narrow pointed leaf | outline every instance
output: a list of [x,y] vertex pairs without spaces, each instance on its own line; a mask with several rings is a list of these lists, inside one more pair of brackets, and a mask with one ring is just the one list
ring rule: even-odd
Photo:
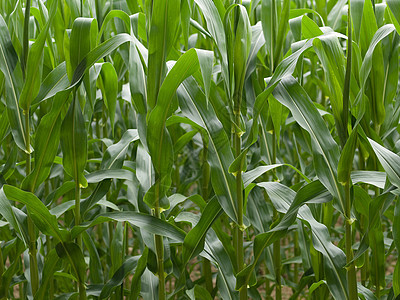
[[200,89],[195,81],[189,78],[178,89],[178,97],[181,109],[185,116],[205,129],[209,137],[209,147],[210,153],[208,158],[211,168],[211,179],[214,191],[221,205],[224,210],[232,220],[237,221],[236,197],[235,190],[235,180],[233,175],[228,172],[229,167],[234,159],[229,143],[228,139],[221,124],[216,116],[215,112],[211,105],[207,105],[206,99],[204,94]]
[[4,192],[8,199],[13,201],[20,202],[26,205],[33,221],[39,230],[45,234],[56,238],[61,241],[67,240],[69,233],[59,228],[57,220],[55,216],[51,214],[47,208],[34,194],[27,192],[21,190],[13,186],[8,185],[4,185],[3,188]]
[[150,26],[149,39],[149,54],[148,77],[152,79],[147,82],[148,104],[152,109],[156,104],[156,100],[158,96],[158,92],[161,86],[167,70],[165,64],[168,54],[172,47],[175,37],[176,32],[180,19],[179,15],[180,5],[180,1],[176,0],[170,0],[166,1],[162,0],[152,1],[152,8],[153,14],[149,26]]
[[150,215],[129,211],[131,212],[123,212],[107,213],[99,216],[89,223],[78,226],[75,226],[72,230],[72,238],[74,238],[80,234],[83,231],[98,224],[100,224],[112,220],[120,222],[128,222],[133,225],[138,227],[142,230],[148,231],[149,233],[156,234],[168,237],[172,239],[181,243],[184,239],[186,235],[184,231],[173,225],[167,222]]
[[331,193],[338,201],[338,207],[343,214],[344,210],[344,191],[342,186],[339,182],[337,176],[337,168],[339,161],[339,150],[338,146],[332,137],[321,116],[305,91],[292,76],[283,79],[274,91],[274,95],[277,100],[290,109],[293,116],[300,126],[302,127],[310,134],[313,147],[314,161],[316,172],[320,180]]
[[33,152],[26,144],[27,142],[27,138],[25,135],[25,120],[19,105],[18,101],[22,87],[21,81],[22,79],[22,73],[20,65],[18,63],[18,57],[11,41],[11,38],[6,24],[2,16],[0,14],[0,71],[3,73],[6,85],[6,95],[7,93],[6,101],[8,117],[13,137],[18,147],[24,151]]
[[183,245],[183,261],[185,266],[188,262],[188,261],[197,255],[202,251],[204,247],[205,237],[208,230],[211,226],[215,220],[219,216],[222,211],[221,207],[216,198],[213,198],[207,205],[204,209],[201,217],[199,221],[196,225],[186,236]]

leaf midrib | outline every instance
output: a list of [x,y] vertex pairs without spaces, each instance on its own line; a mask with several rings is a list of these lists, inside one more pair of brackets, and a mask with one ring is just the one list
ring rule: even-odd
[[[335,188],[337,192],[337,196],[339,197],[340,203],[343,210],[344,212],[344,204],[341,193],[340,192],[338,184],[331,165],[326,155],[324,150],[321,145],[308,121],[303,113],[299,108],[299,107],[290,93],[288,91],[288,95],[292,101],[297,110],[301,115],[303,119],[307,125],[309,129],[308,131],[313,138],[315,143],[316,143],[321,151],[322,155],[324,159],[327,164],[329,172],[330,173],[335,185]],[[286,86],[286,85],[284,85],[286,90],[287,92],[288,90]]]
[[193,103],[193,106],[201,119],[202,120],[208,135],[210,137],[209,142],[211,142],[215,151],[217,155],[216,156],[218,160],[220,167],[222,171],[224,180],[226,184],[227,189],[229,196],[230,201],[232,205],[236,217],[237,219],[237,212],[236,208],[230,188],[229,183],[226,176],[226,172],[224,168],[218,152],[213,139],[208,128],[204,119],[203,118],[189,93],[184,84],[182,86],[185,90],[189,96],[190,101]]
[[28,147],[24,131],[22,120],[20,112],[19,105],[15,90],[14,82],[13,82],[9,67],[7,61],[2,44],[0,42],[0,51],[3,57],[5,64],[9,80],[12,87],[11,89],[14,97],[13,98],[16,104],[16,109],[18,112],[18,122],[20,126],[20,130],[23,137],[23,138],[26,148]]

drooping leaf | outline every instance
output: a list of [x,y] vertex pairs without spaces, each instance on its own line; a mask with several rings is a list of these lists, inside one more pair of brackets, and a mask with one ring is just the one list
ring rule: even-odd
[[185,236],[185,232],[177,227],[167,222],[150,215],[130,211],[128,212],[120,212],[108,213],[101,215],[97,216],[94,220],[88,223],[83,224],[79,226],[75,226],[72,230],[72,238],[75,238],[77,236],[83,231],[90,227],[112,220],[120,222],[128,222],[133,225],[138,227],[142,230],[148,231],[150,233],[165,236],[179,242],[183,242]]
[[387,149],[371,139],[368,139],[379,160],[386,172],[391,183],[397,187],[400,187],[400,157],[396,154]]
[[3,188],[4,192],[8,199],[13,201],[20,202],[26,205],[29,213],[35,225],[39,230],[45,234],[56,238],[60,241],[64,241],[68,240],[69,234],[66,230],[59,228],[57,220],[55,216],[51,214],[47,208],[33,193],[27,192],[21,190],[16,187],[9,185],[4,185]]
[[178,88],[178,98],[183,114],[188,118],[205,129],[209,138],[209,148],[210,152],[208,158],[211,168],[211,179],[214,191],[221,205],[224,210],[232,220],[237,221],[236,197],[235,188],[235,180],[233,175],[228,172],[229,166],[234,160],[232,152],[229,145],[229,141],[223,129],[222,125],[218,120],[212,107],[206,103],[205,95],[202,92],[195,81],[189,78]]
[[321,116],[305,91],[291,75],[281,80],[274,92],[276,99],[289,108],[293,116],[300,126],[302,127],[310,134],[313,147],[314,163],[316,172],[320,180],[331,193],[338,202],[337,207],[343,214],[345,205],[344,202],[344,192],[343,188],[339,182],[337,176],[337,168],[339,161],[339,150],[338,146],[332,137]]

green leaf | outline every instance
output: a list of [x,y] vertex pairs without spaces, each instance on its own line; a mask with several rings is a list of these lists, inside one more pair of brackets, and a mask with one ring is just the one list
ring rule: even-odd
[[[360,76],[361,88],[357,96],[356,101],[357,106],[362,100],[366,87],[367,80],[370,74],[373,69],[374,56],[374,52],[379,42],[381,41],[395,30],[394,25],[390,24],[386,24],[377,30],[374,35],[369,46],[368,50],[365,55],[360,71]],[[382,124],[385,114],[383,99],[379,100],[375,100],[375,98],[371,100],[375,110],[372,114],[377,116],[377,120],[379,124]]]
[[70,39],[70,61],[66,63],[70,63],[72,72],[76,70],[77,66],[90,51],[92,49],[96,46],[96,40],[98,31],[97,20],[93,18],[83,18],[81,17],[74,20],[72,27]]
[[117,101],[118,89],[118,77],[113,65],[107,62],[102,65],[101,71],[103,88],[102,90],[104,102],[108,110],[108,114],[110,118],[112,136],[114,133],[115,117]]
[[321,116],[304,89],[298,83],[294,78],[290,76],[281,80],[274,92],[274,97],[284,105],[289,108],[293,116],[299,125],[303,128],[310,134],[313,147],[314,163],[315,169],[319,179],[324,185],[338,201],[338,208],[343,214],[345,205],[344,202],[344,191],[342,186],[339,182],[337,176],[337,168],[339,161],[339,150],[338,146],[332,137]]
[[386,180],[386,174],[385,172],[373,171],[364,171],[360,170],[358,171],[352,171],[351,174],[351,179],[353,183],[354,184],[359,183],[363,183],[370,184],[379,188],[383,189],[385,188]]
[[235,86],[235,91],[237,96],[240,97],[244,82],[246,73],[247,62],[251,46],[251,41],[252,35],[250,21],[245,6],[239,5],[236,11],[237,15],[237,23],[235,33],[234,43],[233,48],[233,54]]
[[122,253],[123,253],[125,249],[123,249],[124,229],[123,223],[119,222],[118,222],[114,228],[112,240],[110,246],[110,252],[111,262],[110,273],[112,273],[116,272],[119,267],[121,266],[122,262]]
[[[156,206],[157,201],[159,206],[161,209],[166,210],[170,208],[170,204],[166,194],[170,186],[170,178],[166,178],[165,176],[163,180],[158,179],[147,191],[143,199],[144,203],[146,203],[149,208],[154,209]],[[166,184],[164,183],[167,182]]]
[[102,267],[98,251],[93,240],[89,234],[85,231],[81,233],[81,234],[84,244],[89,253],[89,271],[90,269],[89,277],[91,282],[95,284],[100,284],[104,282]]
[[87,182],[90,183],[98,183],[104,180],[109,179],[114,179],[131,180],[132,182],[134,174],[130,170],[122,169],[107,169],[103,170],[95,171],[85,176]]
[[22,183],[22,188],[32,191],[35,191],[40,184],[46,180],[49,175],[56,155],[58,151],[59,143],[60,139],[61,119],[60,115],[62,107],[69,97],[70,90],[66,90],[57,94],[54,98],[52,107],[49,113],[44,116],[38,126],[35,138],[36,151],[34,152],[35,166],[31,173],[26,177]]
[[400,24],[400,3],[398,1],[394,0],[387,0],[386,2],[388,6],[392,12],[395,17],[398,23],[399,22]]
[[177,93],[179,102],[183,113],[186,117],[205,129],[209,138],[209,148],[210,153],[207,159],[211,167],[211,180],[213,188],[221,206],[231,219],[237,222],[236,196],[235,187],[235,179],[233,175],[228,172],[229,167],[234,159],[228,138],[225,133],[221,123],[219,121],[212,106],[208,105],[204,94],[200,89],[196,82],[189,77],[178,89]]
[[184,231],[173,225],[167,222],[150,215],[130,211],[128,212],[120,212],[108,213],[101,215],[97,216],[94,220],[88,223],[83,224],[79,226],[75,226],[72,230],[72,239],[79,235],[83,231],[94,226],[111,220],[121,222],[128,222],[134,226],[138,227],[142,230],[146,231],[150,233],[164,236],[168,237],[180,243],[182,243],[186,235]]
[[257,55],[260,50],[264,45],[265,43],[265,39],[263,35],[261,23],[259,21],[256,25],[252,26],[251,31],[252,29],[251,37],[252,37],[250,50],[246,64],[246,76],[245,80],[247,80],[255,70],[256,68],[257,59]]
[[114,20],[114,18],[118,18],[123,21],[126,26],[126,28],[130,28],[130,18],[128,14],[121,10],[112,10],[108,12],[106,16],[102,21],[100,30],[97,36],[97,43],[99,44],[102,37],[105,29],[107,25],[110,21]]
[[213,299],[207,289],[201,286],[196,284],[193,289],[185,291],[191,298],[190,299],[206,300],[210,300]]
[[103,180],[97,184],[92,193],[90,196],[81,202],[81,215],[84,217],[92,207],[104,197],[110,189],[111,184],[112,180]]
[[32,102],[32,106],[36,105],[43,101],[52,97],[61,91],[67,89],[70,83],[67,74],[66,63],[62,62],[54,69],[49,73],[42,83],[38,94],[36,98]]
[[8,199],[16,202],[20,202],[25,204],[32,219],[37,228],[44,234],[57,238],[60,241],[64,241],[68,240],[69,234],[68,232],[64,230],[59,228],[56,217],[50,213],[46,207],[33,193],[27,192],[21,190],[16,187],[8,185],[4,185],[3,188],[4,192]]
[[217,283],[217,287],[223,299],[238,299],[239,293],[235,289],[235,281],[234,270],[229,256],[225,248],[228,246],[224,244],[218,238],[214,230],[210,229],[206,237],[205,250],[203,253],[206,253],[205,257],[211,261],[218,268]]
[[219,13],[215,5],[215,1],[207,0],[194,0],[201,10],[203,14],[206,21],[208,30],[210,33],[217,46],[219,55],[221,55],[222,64],[221,64],[223,76],[224,76],[225,85],[228,90],[229,95],[230,86],[229,81],[230,79],[228,67],[228,61],[226,39],[225,32],[223,24]]
[[[166,130],[165,125],[166,120],[172,113],[172,100],[177,88],[182,82],[184,80],[198,70],[201,64],[205,63],[206,64],[212,63],[212,60],[202,59],[204,57],[213,57],[212,52],[208,51],[191,49],[179,58],[166,77],[160,89],[156,105],[148,117],[148,127],[152,129],[147,131],[147,140],[149,151],[153,161],[155,170],[159,173],[162,180],[164,175],[170,173],[173,162],[173,156],[172,143],[170,136]],[[208,66],[204,68],[210,69]]]
[[241,152],[239,156],[238,155],[229,167],[228,172],[231,173],[236,176],[239,172],[243,172],[246,171],[247,167],[247,159],[246,155],[249,149],[248,147]]
[[136,300],[139,296],[141,288],[141,278],[146,268],[147,264],[149,249],[150,248],[145,247],[145,248],[137,263],[137,266],[131,282],[131,293],[129,299],[132,300]]
[[[296,219],[300,207],[307,202],[319,203],[329,201],[331,198],[329,194],[327,195],[326,190],[322,184],[318,181],[314,181],[300,189],[291,202],[289,209],[285,202],[279,202],[279,206],[275,206],[277,210],[286,213],[278,225],[268,232],[257,235],[254,241],[254,262],[239,273],[237,278],[236,289],[238,289],[245,284],[255,284],[249,282],[256,265],[262,254],[264,249],[283,236]],[[258,185],[266,189],[266,190],[275,204],[278,198],[282,198],[286,194],[290,195],[289,198],[292,198],[294,192],[282,185],[271,183],[260,183]],[[312,222],[316,222],[309,211],[303,207],[302,211],[305,216],[305,220]]]
[[320,280],[320,281],[313,283],[309,289],[309,293],[310,295],[320,286],[327,283],[326,282],[325,280]]
[[78,183],[85,187],[86,182],[82,178],[87,159],[87,135],[86,128],[80,105],[78,100],[75,96],[65,117],[61,126],[61,134],[60,138],[63,155],[63,166],[65,171]]
[[30,153],[34,150],[27,145],[27,138],[25,135],[25,120],[22,111],[19,107],[18,99],[22,88],[22,73],[20,65],[18,63],[18,57],[11,41],[11,38],[6,24],[2,16],[0,14],[0,71],[3,73],[5,81],[7,98],[5,96],[8,116],[13,137],[19,148]]
[[[131,95],[132,103],[137,113],[142,114],[146,114],[147,110],[147,80],[145,74],[144,67],[141,58],[144,54],[139,50],[138,45],[139,41],[138,43],[131,43],[129,50],[129,84]],[[130,20],[131,24],[131,30],[133,33],[133,24],[135,20],[133,15]]]
[[400,295],[400,265],[399,261],[397,261],[393,274],[393,289],[395,297],[399,297],[397,296]]
[[340,140],[344,142],[347,138],[347,124],[344,124],[343,111],[343,87],[345,83],[345,58],[337,35],[332,34],[330,35],[324,35],[314,39],[313,44],[314,49],[323,66],[326,76],[326,80],[330,93],[330,100],[337,130]]
[[302,35],[307,39],[322,35],[323,33],[322,31],[317,24],[306,15],[304,15],[301,20],[302,31]]
[[89,52],[82,60],[76,68],[72,78],[70,88],[74,87],[79,83],[86,72],[88,70],[99,60],[105,56],[109,55],[113,51],[123,44],[127,42],[135,42],[134,38],[127,34],[121,33],[109,39],[98,46]]
[[193,229],[189,231],[185,238],[183,245],[183,254],[182,252],[183,260],[183,265],[186,265],[189,261],[191,259],[197,255],[203,250],[205,241],[205,237],[209,228],[211,227],[216,218],[218,218],[222,211],[221,207],[216,198],[213,198],[207,205],[204,209],[201,216],[199,221]]
[[57,254],[55,249],[51,249],[49,253],[47,253],[43,268],[42,275],[42,280],[40,284],[39,288],[34,297],[35,300],[37,300],[44,299],[49,287],[49,283],[53,280],[55,271],[57,270],[57,265],[59,260],[59,256]]
[[150,108],[154,108],[165,75],[167,70],[165,62],[175,40],[176,31],[180,20],[180,1],[176,0],[170,0],[166,1],[162,0],[154,0],[152,3],[152,12],[150,24],[149,39],[148,78],[152,79],[147,81],[147,102]]
[[77,244],[72,242],[65,242],[63,243],[58,243],[55,248],[58,256],[62,259],[66,260],[70,264],[72,268],[73,273],[75,277],[81,284],[85,282],[86,265],[83,254],[81,250]]
[[3,189],[2,187],[0,190],[0,213],[14,229],[15,230],[18,237],[22,240],[26,247],[28,245],[29,241],[29,236],[27,231],[27,227],[22,223],[18,217],[17,213],[17,209],[12,207],[11,204],[7,198]]
[[340,0],[336,2],[336,3],[329,13],[327,18],[328,22],[328,25],[335,30],[337,30],[341,25],[341,21],[342,13],[345,3],[346,5],[346,0]]
[[[275,44],[274,51],[274,65],[277,65],[281,58],[281,54],[283,51],[285,39],[287,32],[288,22],[289,18],[290,4],[290,0],[284,0],[281,6],[281,11],[277,10],[278,16],[278,29],[276,33],[276,40],[274,40]],[[274,19],[275,23],[273,26],[276,26],[276,19],[275,21]]]
[[[23,187],[33,190],[49,176],[50,169],[57,151],[60,125],[60,115],[64,104],[67,100],[73,88],[79,84],[83,76],[96,61],[109,54],[122,44],[129,41],[133,42],[132,37],[126,34],[118,34],[100,45],[87,54],[78,66],[73,77],[72,82],[68,88],[57,93],[55,97],[51,111],[43,117],[39,124],[38,133],[36,136],[38,140],[36,144],[40,149],[35,150],[35,161],[40,162],[40,163],[36,165],[30,176],[23,185]],[[82,156],[79,160],[86,160],[86,155],[84,159]],[[80,180],[84,180],[81,175]],[[45,171],[41,171],[43,167]]]
[[118,169],[122,168],[126,153],[130,144],[134,141],[139,139],[138,131],[135,129],[128,129],[123,135],[119,142],[112,145],[107,148],[103,156],[101,164],[101,169]]
[[271,60],[271,65],[273,66],[274,51],[274,47],[276,38],[276,8],[274,0],[265,0],[267,1],[262,1],[261,6],[261,19],[263,32],[266,44],[266,48]]
[[271,164],[273,165],[260,166],[248,171],[243,174],[243,180],[244,186],[245,188],[249,186],[255,179],[259,177],[263,174],[269,171],[282,166],[287,166],[296,171],[306,182],[311,183],[310,179],[300,171],[296,168],[289,164]]
[[26,71],[25,80],[21,94],[19,100],[19,106],[23,109],[25,113],[29,113],[30,106],[32,101],[38,94],[41,82],[41,74],[43,59],[43,51],[46,38],[48,32],[54,18],[56,14],[57,5],[57,1],[53,1],[51,5],[49,18],[44,28],[41,29],[40,33],[35,42],[31,47],[28,53],[27,61],[26,66]]
[[400,157],[396,154],[387,149],[374,141],[368,138],[368,142],[369,141],[374,151],[377,156],[379,161],[386,172],[389,180],[394,185],[400,189]]
[[[316,250],[324,256],[324,267],[327,284],[330,291],[335,299],[348,299],[347,289],[346,274],[344,267],[346,263],[346,257],[342,250],[333,244],[330,237],[328,229],[326,226],[316,221],[310,210],[307,206],[301,206],[298,213],[298,218],[306,221],[311,229],[313,244]],[[277,210],[282,213],[286,213],[289,209],[291,204],[294,202],[295,192],[289,188],[281,184],[272,182],[263,182],[262,186],[268,194],[274,205]],[[264,236],[262,242],[271,242],[272,238],[267,241]],[[275,232],[268,232],[267,234],[272,234]]]
[[351,8],[352,23],[354,28],[355,37],[354,40],[358,42],[359,42],[360,38],[361,25],[362,21],[363,10],[364,2],[366,0],[352,0],[350,8]]
[[340,156],[338,167],[338,180],[343,184],[344,184],[349,181],[351,174],[352,166],[357,145],[357,141],[358,131],[357,133],[358,126],[354,127],[352,132],[345,145]]
[[297,192],[295,197],[289,208],[282,219],[277,226],[270,231],[275,231],[286,230],[295,222],[298,212],[299,208],[306,203],[322,203],[330,201],[332,198],[320,181],[314,181],[304,186]]
[[112,277],[104,286],[101,292],[99,299],[105,299],[109,297],[114,289],[121,285],[126,277],[135,269],[138,263],[139,257],[137,256],[133,256],[135,257],[130,257],[124,261],[122,265],[116,270]]

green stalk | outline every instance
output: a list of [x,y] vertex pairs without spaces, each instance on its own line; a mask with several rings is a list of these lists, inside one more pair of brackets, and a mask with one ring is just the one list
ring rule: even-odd
[[[281,300],[282,298],[281,272],[282,265],[281,264],[281,240],[279,239],[273,243],[273,250],[274,270],[276,278],[275,294],[276,292],[275,299],[277,300]],[[272,138],[272,159],[271,163],[274,164],[276,163],[276,137],[275,130],[274,130]],[[277,222],[279,218],[279,214],[274,207],[274,222]],[[275,170],[274,169],[273,174],[274,178],[277,178]]]
[[[352,243],[352,231],[351,210],[350,187],[349,180],[345,185],[345,189],[346,211],[345,234],[346,235],[345,239],[345,243],[347,263],[351,262],[353,258]],[[350,300],[358,300],[357,283],[355,266],[354,262],[349,265],[347,270],[349,297]]]
[[[75,216],[75,224],[77,227],[80,223],[80,187],[79,180],[80,179],[76,178],[75,193],[75,208],[74,212]],[[86,289],[84,283],[80,282],[78,283],[79,299],[80,300],[86,300]],[[83,252],[82,243],[82,238],[79,234],[76,239],[76,242],[79,247]]]
[[23,115],[24,113],[25,119],[25,126],[26,146],[26,176],[28,176],[30,174],[31,170],[31,164],[30,145],[30,127],[29,110],[24,110]]
[[[74,210],[75,226],[79,225],[81,221],[80,210],[80,202],[81,192],[80,188],[79,175],[77,170],[75,167],[74,171],[75,191],[75,205]],[[82,282],[78,282],[78,284],[79,300],[86,300],[86,291],[85,284]],[[76,239],[76,243],[83,252],[82,242],[82,238],[79,234]],[[79,105],[79,103],[76,99],[77,95],[76,94],[77,92],[75,88],[73,101],[74,105]]]
[[5,269],[4,266],[3,260],[3,256],[2,252],[1,243],[0,244],[0,274],[3,274]]
[[[298,232],[296,231],[295,230],[293,239],[294,247],[294,253],[295,257],[299,256],[300,254],[299,244],[298,239]],[[298,281],[299,270],[298,265],[296,262],[294,265],[294,274],[293,279],[294,283],[297,283]]]
[[[244,267],[244,259],[243,236],[243,231],[244,227],[243,222],[243,200],[242,177],[242,172],[240,169],[236,176],[236,190],[237,198],[238,220],[238,225],[235,231],[236,237],[236,243],[235,243],[237,259],[237,272],[240,272]],[[239,127],[240,123],[240,112],[242,93],[240,91],[235,98],[235,103],[234,112],[235,122]],[[234,140],[235,154],[237,158],[241,152],[241,133],[235,131]],[[239,291],[239,298],[242,300],[247,300],[247,287],[245,284]]]
[[211,295],[213,291],[212,274],[211,267],[211,263],[208,259],[204,258],[203,259],[203,269],[205,281],[205,286],[207,290],[210,294]]
[[[201,190],[203,198],[207,203],[208,201],[209,190],[210,172],[210,167],[207,161],[208,148],[204,145],[202,161],[203,159],[202,170],[202,177]],[[212,294],[213,288],[212,276],[211,265],[210,261],[206,258],[202,258],[203,270],[205,282],[205,286],[207,290],[210,294]]]
[[285,33],[287,28],[290,8],[290,0],[284,0],[282,6],[282,10],[280,16],[280,20],[278,28],[278,30],[274,52],[274,67],[278,66],[283,49],[284,45],[284,38],[286,37]]
[[[369,260],[369,251],[367,250],[364,254],[364,263],[361,269],[361,284],[365,286],[368,278]],[[361,215],[360,221],[363,234],[365,234],[367,226],[367,221],[364,215]]]
[[36,236],[36,229],[34,224],[30,216],[28,214],[27,220],[29,239],[30,239],[29,244],[29,260],[30,268],[31,284],[32,294],[35,295],[38,289],[39,285],[38,265],[37,260]]
[[[282,298],[281,274],[281,250],[280,239],[279,239],[273,243],[273,254],[274,268],[276,281],[275,292],[275,299],[277,300],[281,300]],[[276,222],[277,221],[279,217],[278,213],[274,208],[274,222]]]
[[78,285],[79,293],[79,300],[85,300],[87,299],[86,296],[85,286],[83,282],[82,284],[81,281]]
[[29,24],[30,14],[31,0],[26,0],[25,14],[24,17],[24,26],[23,41],[22,64],[21,64],[23,76],[25,79],[25,73],[27,60],[29,48]]
[[[39,285],[39,278],[37,258],[36,237],[36,228],[31,218],[28,213],[27,221],[29,240],[29,255],[30,267],[31,287],[33,296],[37,292]],[[30,129],[29,114],[29,110],[24,112],[25,119],[26,151],[27,151],[26,158],[26,176],[31,173],[30,150]]]
[[[349,300],[358,300],[357,283],[355,266],[354,262],[350,263],[353,259],[352,242],[352,231],[351,208],[350,183],[351,178],[347,178],[345,185],[345,241],[346,259],[348,264],[351,263],[347,269],[347,277],[349,296]],[[350,82],[352,51],[352,28],[350,10],[350,2],[348,8],[348,32],[347,55],[347,60],[343,96],[343,111],[342,120],[343,136],[346,140],[342,142],[342,147],[343,149],[348,137],[348,133],[347,128],[348,124],[349,106]],[[350,170],[351,166],[349,166]]]
[[[48,295],[49,299],[50,300],[54,299],[55,292],[54,291],[54,279],[50,281],[49,286],[49,291]],[[47,253],[49,253],[52,249],[51,237],[50,236],[46,236],[46,243]]]
[[[164,263],[164,254],[163,237],[159,235],[155,235],[155,242],[157,261],[158,272],[159,282],[159,300],[165,300],[166,298],[165,284]],[[160,219],[161,215],[160,205],[159,201],[160,195],[160,186],[159,182],[158,182],[155,189],[156,195],[156,200],[154,212],[156,218]],[[157,178],[156,181],[157,183]]]
[[[75,181],[76,181],[75,188],[75,206],[74,210],[75,224],[77,227],[80,223],[80,187],[79,180],[76,176]],[[79,247],[82,248],[82,240],[80,235],[78,235],[77,240],[78,241],[76,241]]]

